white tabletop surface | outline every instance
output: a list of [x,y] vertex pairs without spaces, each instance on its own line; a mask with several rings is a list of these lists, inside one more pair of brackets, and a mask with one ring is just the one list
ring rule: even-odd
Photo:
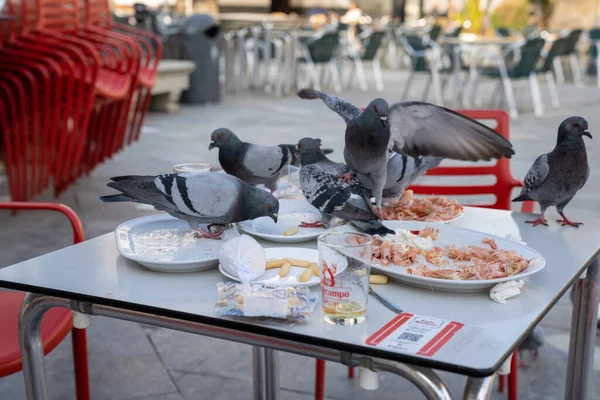
[[[552,221],[549,227],[534,227],[523,223],[532,215],[466,207],[464,217],[451,224],[504,237],[508,234],[519,235],[527,244],[541,253],[546,259],[546,267],[539,273],[524,279],[525,283],[520,296],[509,299],[505,305],[492,302],[487,293],[454,293],[434,292],[394,282],[374,288],[409,313],[464,323],[464,327],[431,358],[379,350],[365,344],[365,340],[396,315],[370,297],[367,322],[353,327],[334,326],[323,323],[319,305],[310,320],[291,327],[267,325],[260,328],[261,333],[276,337],[405,362],[477,376],[490,375],[530,330],[544,315],[598,253],[600,224],[593,221],[579,228],[563,227]],[[213,312],[217,296],[216,283],[227,279],[215,269],[191,274],[168,274],[152,272],[120,256],[112,233],[18,264],[0,269],[0,287],[22,290],[171,316],[187,320],[217,325],[235,326],[239,330],[256,332],[256,324],[248,320],[216,317]],[[315,242],[287,246],[316,248]],[[277,244],[262,242],[265,247]]]

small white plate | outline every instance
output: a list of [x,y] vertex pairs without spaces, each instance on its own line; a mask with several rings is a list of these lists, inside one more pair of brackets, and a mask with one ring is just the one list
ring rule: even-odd
[[[382,273],[400,281],[427,289],[454,292],[477,292],[489,290],[498,283],[519,279],[536,273],[542,270],[545,265],[545,258],[532,248],[510,240],[485,233],[451,226],[445,225],[435,225],[439,232],[438,239],[433,242],[434,246],[443,247],[450,244],[454,244],[460,247],[472,245],[477,246],[486,246],[480,241],[484,238],[493,238],[499,249],[514,250],[527,259],[534,259],[523,272],[508,277],[485,280],[451,280],[417,276],[408,273],[405,267],[393,265],[383,266],[376,264],[372,264],[372,270]],[[398,221],[383,221],[385,226],[391,229],[421,230],[432,223],[423,222]],[[424,261],[423,264],[430,265]]]
[[270,217],[263,217],[248,221],[239,222],[236,225],[240,230],[246,233],[269,241],[281,243],[298,243],[313,240],[328,230],[324,228],[299,228],[299,230],[294,236],[284,236],[284,232],[288,229],[299,225],[303,222],[313,222],[321,220],[321,215],[319,211],[304,199],[299,200],[293,199],[279,199],[280,206],[278,214],[278,221],[276,224]]
[[[260,276],[255,279],[252,283],[266,283],[274,285],[282,285],[305,286],[309,287],[319,285],[320,283],[320,278],[313,274],[307,282],[299,282],[297,278],[307,269],[299,267],[292,267],[286,277],[279,277],[279,268],[274,268],[266,271]],[[267,259],[274,259],[291,258],[303,260],[307,260],[311,262],[319,263],[318,251],[316,250],[301,248],[288,248],[281,247],[277,248],[266,248],[265,250]],[[219,264],[219,271],[228,278],[238,282],[240,282],[239,278],[228,273]]]
[[[235,228],[231,228],[224,232],[221,240],[197,239],[193,237],[193,232],[186,222],[166,214],[158,214],[130,220],[122,224],[116,229],[115,234],[118,250],[124,257],[137,262],[148,269],[159,272],[167,272],[176,273],[200,271],[215,267],[218,263],[218,257],[220,246],[229,239],[240,236]],[[203,225],[203,229],[208,228]]]

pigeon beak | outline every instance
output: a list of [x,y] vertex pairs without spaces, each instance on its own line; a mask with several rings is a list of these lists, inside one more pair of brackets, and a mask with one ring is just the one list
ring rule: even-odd
[[387,120],[387,116],[380,116],[379,118],[384,121],[386,121]]
[[273,213],[271,216],[271,217],[274,221],[276,224],[278,219],[278,215],[277,213]]
[[592,138],[592,136],[590,132],[589,131],[585,131],[581,134],[584,136],[586,136],[590,138],[591,140]]
[[208,149],[211,150],[216,146],[216,143],[215,142],[211,142],[209,145]]

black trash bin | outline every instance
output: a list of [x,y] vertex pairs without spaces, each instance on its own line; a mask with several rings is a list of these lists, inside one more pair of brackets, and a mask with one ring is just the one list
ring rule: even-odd
[[182,58],[194,62],[196,66],[195,70],[190,76],[190,88],[182,93],[182,101],[189,104],[195,104],[209,102],[218,102],[220,99],[219,64],[220,50],[220,42],[219,37],[220,29],[218,24],[214,18],[207,14],[195,14],[186,19],[180,32],[180,36],[182,52]]

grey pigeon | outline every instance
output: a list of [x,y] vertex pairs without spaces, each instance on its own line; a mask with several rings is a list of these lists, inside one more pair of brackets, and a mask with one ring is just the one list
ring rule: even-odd
[[443,159],[442,157],[411,157],[407,155],[393,152],[387,163],[387,177],[383,192],[383,197],[386,198],[401,196],[407,187],[414,183],[416,179],[423,175],[430,169],[437,167]]
[[348,167],[344,164],[331,161],[323,153],[315,139],[305,138],[299,142],[298,146],[302,167],[300,171],[300,187],[307,200],[322,213],[322,224],[328,225],[333,217],[349,221],[359,228],[370,234],[382,234],[395,233],[383,225],[371,205],[368,195],[368,190],[361,184],[359,180],[353,177],[344,182],[339,176],[348,172]]
[[374,195],[377,206],[381,206],[384,188],[386,185],[389,150],[415,158],[421,156],[439,157],[470,161],[489,160],[493,158],[510,157],[514,154],[511,143],[492,129],[474,120],[446,108],[423,102],[405,102],[393,104],[391,108],[383,98],[374,99],[363,112],[347,101],[312,89],[303,89],[298,92],[298,96],[304,99],[320,99],[331,109],[340,115],[346,123],[344,158],[351,172],[342,177],[347,180],[354,173]]
[[[99,197],[104,202],[134,202],[148,204],[175,217],[186,221],[192,229],[198,230],[196,238],[205,238],[218,239],[223,232],[231,223],[258,218],[264,216],[270,216],[276,223],[279,203],[275,197],[263,190],[249,185],[231,175],[219,173],[187,173],[183,174],[169,174],[154,176],[125,176],[113,177],[107,185],[123,193]],[[201,229],[199,224],[209,224],[208,231]],[[216,232],[211,229],[217,227]]]
[[541,215],[535,220],[526,222],[534,225],[548,225],[544,215],[548,207],[555,206],[562,219],[557,221],[563,226],[567,225],[577,227],[583,223],[570,221],[563,213],[565,207],[588,180],[590,169],[588,164],[585,144],[582,136],[592,137],[588,130],[588,124],[586,120],[580,117],[570,117],[563,121],[558,128],[557,144],[551,152],[543,154],[537,158],[524,179],[524,185],[519,196],[511,200],[517,202],[531,200],[538,202],[541,208]]
[[539,349],[544,345],[545,341],[544,335],[544,331],[542,327],[538,325],[533,330],[523,341],[518,347],[518,350],[520,354],[520,368],[527,367],[527,365],[524,361],[525,357],[525,353],[533,353],[533,357],[537,358],[539,353]]
[[[296,145],[285,145],[269,146],[259,145],[243,142],[231,131],[225,128],[219,128],[212,133],[209,149],[219,148],[219,162],[225,172],[238,178],[251,185],[262,184],[273,192],[276,188],[276,183],[283,169],[287,165],[301,166],[296,156]],[[325,149],[330,154],[333,150]]]

